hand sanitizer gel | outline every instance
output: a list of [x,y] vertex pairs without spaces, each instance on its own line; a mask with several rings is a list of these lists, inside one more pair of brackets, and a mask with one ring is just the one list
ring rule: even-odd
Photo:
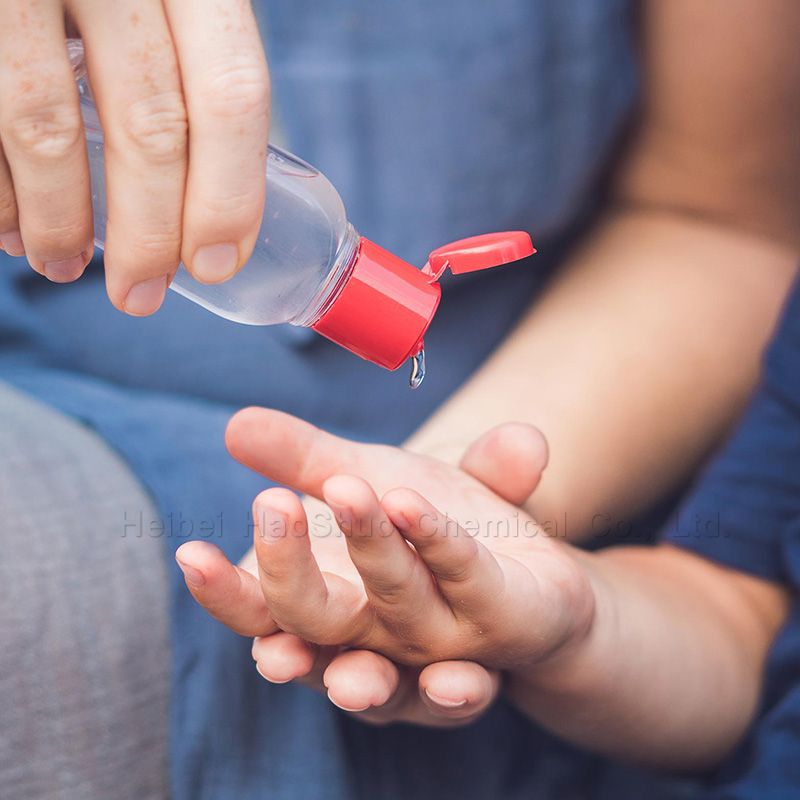
[[[324,175],[297,157],[270,145],[266,176],[268,194],[261,230],[251,259],[235,277],[220,285],[206,285],[194,280],[184,267],[179,268],[170,288],[217,315],[241,324],[258,325],[288,324],[306,326],[361,357],[392,371],[412,358],[411,386],[420,386],[425,372],[423,338],[437,309],[442,293],[438,281],[446,268],[457,274],[507,264],[535,253],[529,234],[521,232],[491,234],[463,240],[434,251],[421,271],[358,234],[348,220],[342,199]],[[96,245],[103,249],[107,220],[103,134],[83,64],[82,42],[72,39],[67,43],[79,86],[91,171]]]

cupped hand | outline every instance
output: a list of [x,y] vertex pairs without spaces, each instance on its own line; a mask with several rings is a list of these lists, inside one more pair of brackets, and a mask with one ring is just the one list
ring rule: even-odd
[[[346,524],[350,559],[336,537],[306,537],[306,515],[291,492],[275,489],[261,496],[256,507],[263,530],[275,524],[275,514],[294,535],[278,537],[261,569],[262,595],[216,551],[202,544],[186,545],[179,557],[198,567],[203,560],[204,586],[188,585],[197,599],[213,614],[242,633],[260,636],[253,648],[263,675],[277,682],[300,678],[328,691],[334,703],[351,710],[371,709],[366,716],[442,724],[468,720],[487,707],[497,692],[497,675],[462,660],[469,651],[491,661],[495,647],[489,637],[473,636],[475,624],[455,634],[441,625],[449,620],[436,605],[440,594],[425,594],[431,583],[416,566],[410,570],[420,578],[400,602],[395,578],[405,583],[412,552],[395,529],[390,537],[354,535],[354,525]],[[318,496],[325,495],[342,511],[353,488],[365,503],[357,515],[370,525],[382,525],[371,516],[380,512],[371,485],[384,492],[390,486],[418,487],[452,510],[458,507],[485,528],[520,514],[511,504],[522,503],[535,487],[547,457],[541,434],[527,426],[507,425],[492,431],[470,448],[459,470],[428,458],[387,447],[359,445],[335,438],[287,415],[253,409],[236,416],[229,429],[228,445],[236,457],[274,479]],[[341,644],[381,649],[405,667],[398,666],[379,654],[362,649],[338,652]],[[341,472],[369,476],[370,485],[352,478],[327,479]],[[513,535],[505,549],[531,548]],[[466,547],[476,544],[466,534],[451,541]],[[530,631],[523,607],[514,618]],[[458,662],[432,663],[448,657],[447,646]],[[285,631],[272,635],[276,617]],[[268,537],[258,536],[259,553]],[[542,631],[543,607],[536,609]],[[373,617],[364,634],[365,614]],[[318,522],[318,506],[308,516]],[[567,613],[555,616],[574,622]],[[265,504],[272,523],[262,514]]]
[[33,269],[56,282],[70,282],[81,276],[93,252],[91,185],[77,89],[66,47],[66,36],[79,35],[84,41],[88,72],[106,138],[108,223],[105,261],[108,295],[116,307],[136,316],[156,311],[181,260],[198,280],[213,284],[231,277],[251,255],[262,219],[269,112],[269,83],[265,57],[250,2],[206,0],[3,0],[0,8],[0,245],[10,256],[26,255]]

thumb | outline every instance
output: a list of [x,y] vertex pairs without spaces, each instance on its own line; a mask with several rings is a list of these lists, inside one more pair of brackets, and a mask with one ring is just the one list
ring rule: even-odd
[[535,427],[522,423],[505,423],[490,430],[475,441],[467,450],[460,462],[460,468],[481,482],[502,498],[516,505],[522,505],[537,487],[548,461],[548,446],[544,435]]
[[371,449],[328,433],[296,417],[276,410],[252,407],[237,412],[229,422],[226,431],[226,445],[231,455],[242,464],[260,473],[275,483],[290,487],[300,493],[322,499],[322,486],[328,478],[338,474],[362,474],[369,460],[365,456]]

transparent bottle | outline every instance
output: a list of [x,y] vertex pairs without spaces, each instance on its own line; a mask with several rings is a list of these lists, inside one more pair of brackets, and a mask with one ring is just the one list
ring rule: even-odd
[[[528,234],[516,232],[467,239],[433,252],[426,267],[421,271],[357,234],[349,221],[340,195],[323,174],[295,156],[269,144],[266,177],[268,192],[262,226],[251,259],[237,275],[223,284],[207,285],[194,280],[182,265],[169,288],[221,317],[247,325],[291,324],[310,327],[358,355],[388,369],[395,369],[410,357],[413,361],[411,384],[416,388],[425,376],[423,337],[437,309],[441,293],[438,280],[447,266],[454,272],[472,271],[518,260],[534,252]],[[82,42],[69,39],[68,47],[79,88],[92,177],[95,241],[99,249],[104,247],[107,219],[103,133],[84,67]]]

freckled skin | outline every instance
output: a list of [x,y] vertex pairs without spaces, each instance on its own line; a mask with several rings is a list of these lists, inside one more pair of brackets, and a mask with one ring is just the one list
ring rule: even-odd
[[[202,272],[206,283],[217,283],[231,277],[249,257],[260,228],[264,190],[264,144],[268,134],[268,71],[250,0],[0,0],[0,232],[18,233],[32,269],[50,278],[48,268],[67,263],[75,270],[50,270],[66,283],[82,276],[79,261],[93,249],[92,203],[86,147],[81,132],[79,97],[64,45],[66,39],[83,38],[86,69],[104,132],[107,185],[106,279],[109,298],[116,309],[140,317],[156,312],[179,263]],[[218,244],[235,246],[236,260],[205,258]],[[221,214],[219,197],[247,198],[246,202],[228,203]],[[194,160],[190,163],[188,141],[191,135]],[[227,77],[230,90],[216,89]]]

